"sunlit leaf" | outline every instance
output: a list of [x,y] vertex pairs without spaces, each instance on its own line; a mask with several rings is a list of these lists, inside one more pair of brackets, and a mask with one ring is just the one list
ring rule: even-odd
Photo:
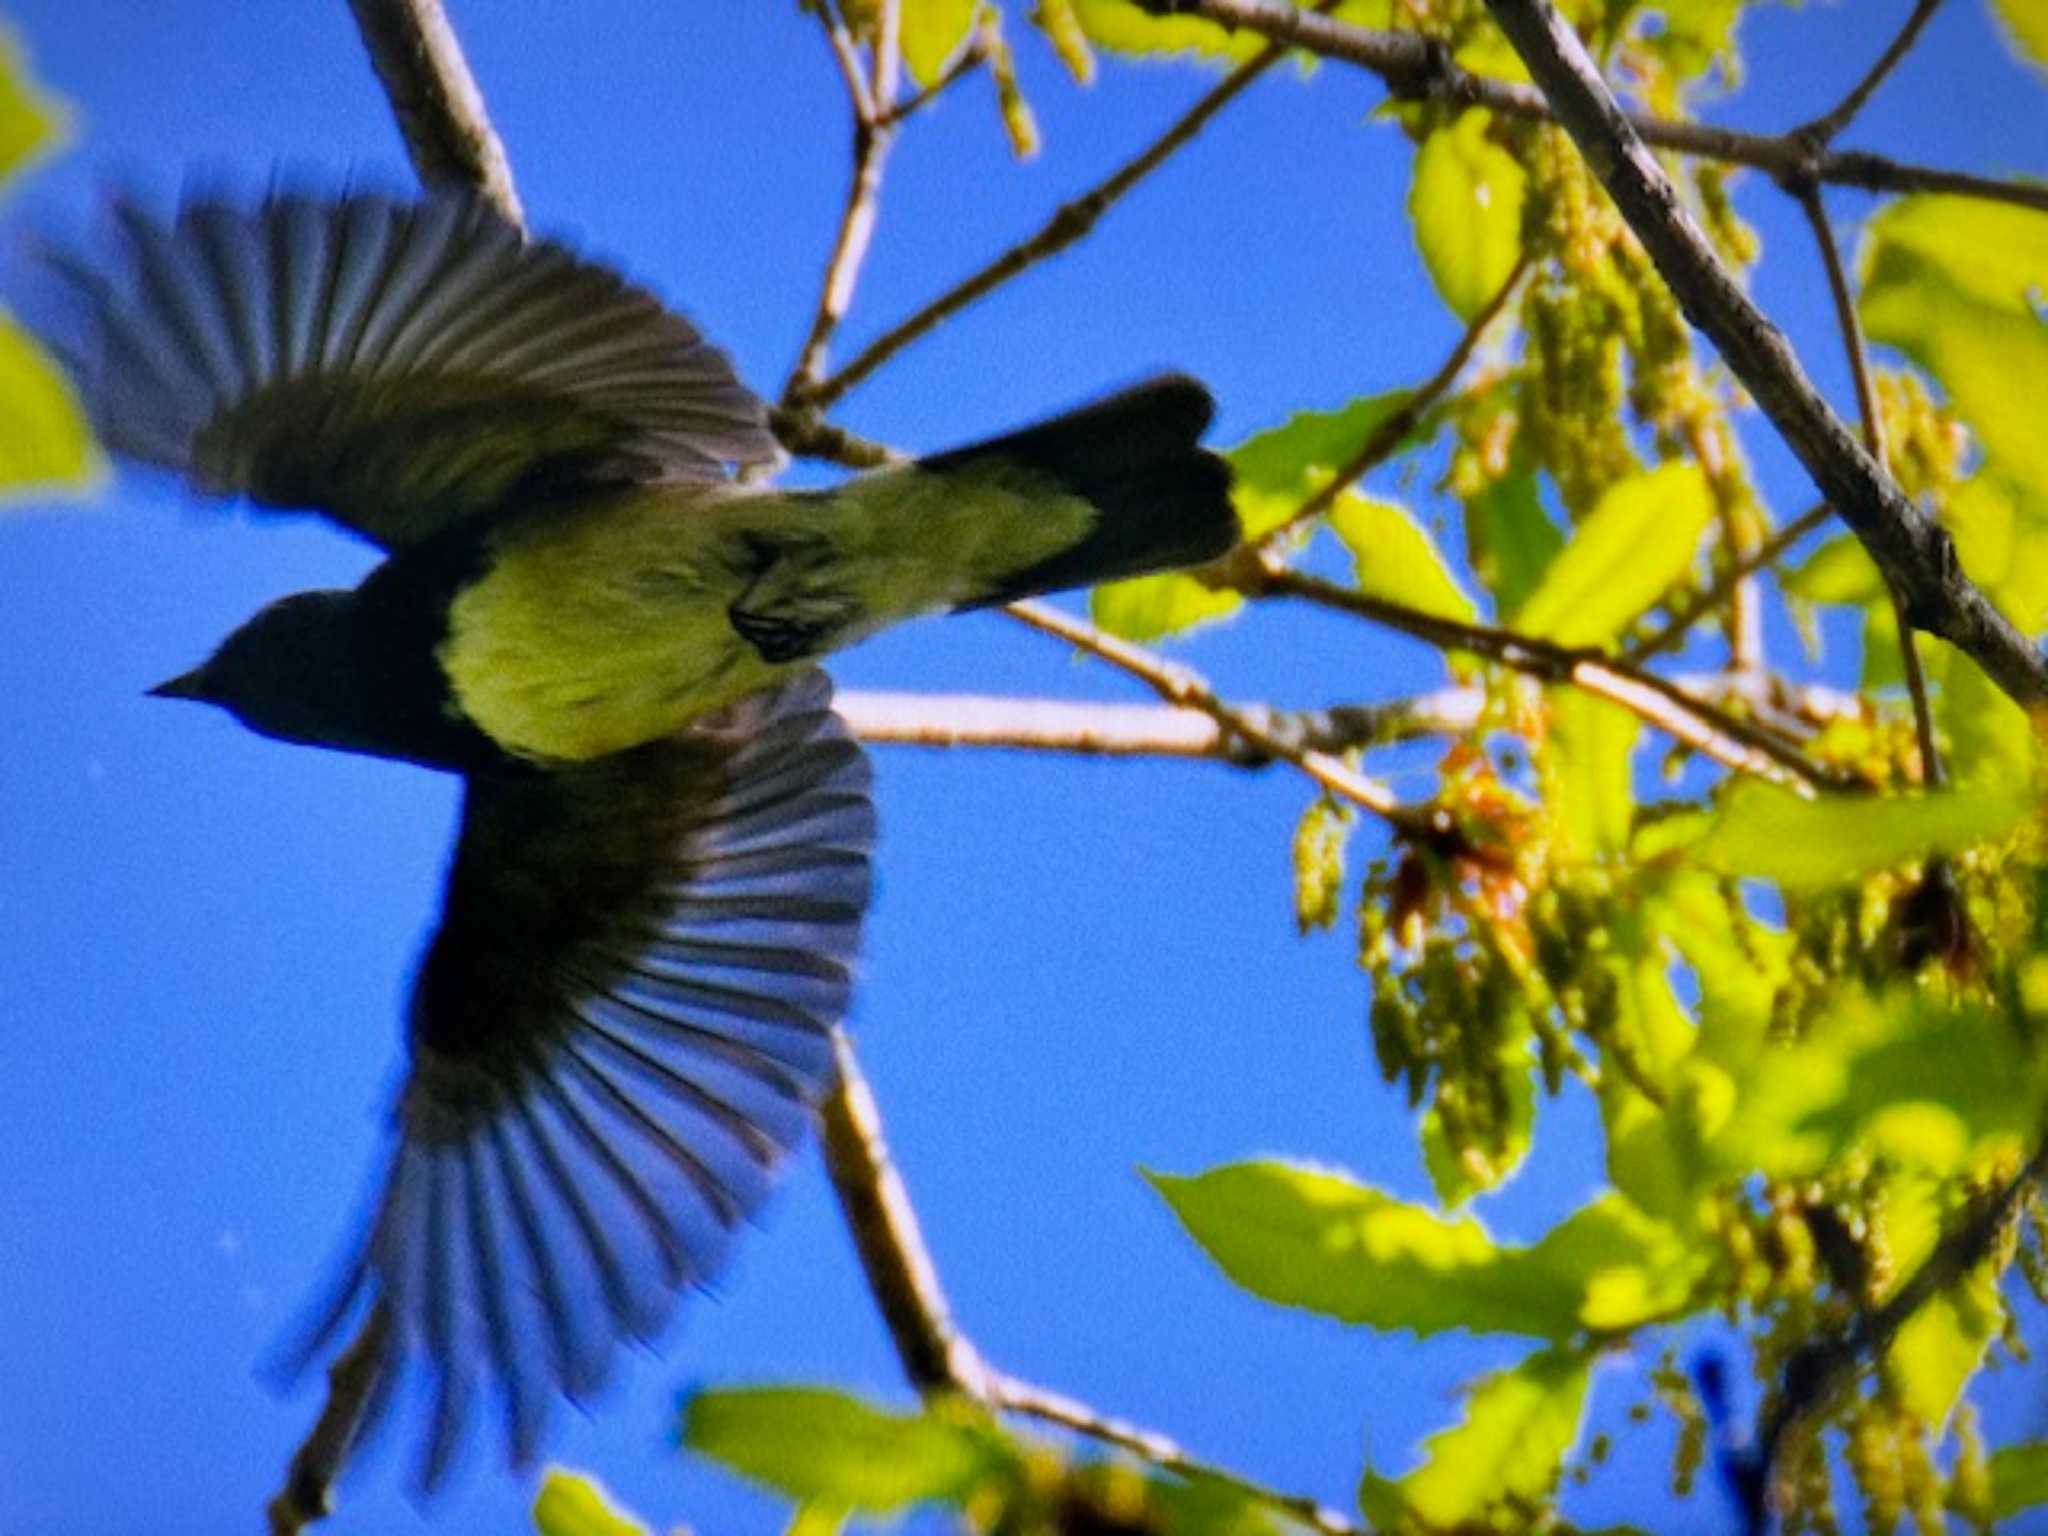
[[[1266,39],[1248,29],[1233,31],[1195,16],[1153,16],[1127,0],[1074,0],[1074,9],[1090,39],[1099,46],[1116,52],[1139,55],[1191,54],[1224,61],[1248,59],[1266,46]],[[1387,28],[1392,20],[1389,0],[1345,0],[1333,13],[1341,19],[1366,27]]]
[[1793,889],[1818,889],[1939,853],[1952,853],[2009,834],[2032,810],[2032,790],[2025,777],[1993,784],[1979,782],[1970,792],[1938,792],[1880,797],[1836,795],[1807,800],[1756,779],[1737,782],[1723,794],[1711,827],[1693,850],[1702,865],[1730,876],[1773,880]]
[[1939,691],[1935,707],[1937,723],[1947,742],[1949,772],[1961,785],[2021,783],[2034,772],[2037,753],[2034,731],[2023,708],[1996,686],[1964,652],[1924,635],[1920,638],[1929,676]]
[[2025,1510],[2048,1503],[2048,1440],[2037,1440],[2000,1448],[1989,1457],[1993,1517],[2003,1521]]
[[1242,597],[1233,591],[1209,588],[1193,578],[1179,573],[1163,573],[1096,586],[1090,597],[1091,620],[1107,632],[1135,641],[1149,642],[1185,631],[1202,623],[1231,615],[1242,605]]
[[1192,1236],[1234,1281],[1267,1300],[1386,1330],[1404,1330],[1425,1335],[1456,1328],[1564,1339],[1599,1316],[1600,1326],[1623,1327],[1643,1320],[1683,1288],[1686,1259],[1665,1228],[1614,1197],[1582,1209],[1532,1247],[1500,1247],[1472,1217],[1449,1218],[1400,1201],[1338,1173],[1275,1162],[1232,1164],[1192,1177],[1147,1173]]
[[698,1393],[686,1403],[682,1422],[682,1443],[748,1478],[774,1488],[799,1501],[850,1510],[887,1514],[922,1502],[953,1501],[1010,1462],[1012,1454],[996,1430],[977,1422],[925,1413],[893,1414],[831,1390],[790,1387],[727,1389]]
[[1430,536],[1405,508],[1393,503],[1346,494],[1330,512],[1330,526],[1354,558],[1356,587],[1367,595],[1398,602],[1436,616],[1468,622],[1477,617],[1478,609]]
[[1663,950],[1637,911],[1617,912],[1603,966],[1612,983],[1612,1017],[1604,1038],[1598,1091],[1606,1133],[1608,1175],[1618,1189],[1645,1211],[1676,1223],[1690,1223],[1698,1200],[1714,1170],[1704,1148],[1729,1114],[1734,1089],[1728,1075],[1709,1064],[1690,1062],[1697,1031],[1676,994]]
[[647,1526],[619,1510],[599,1483],[586,1476],[555,1468],[548,1471],[536,1499],[531,1516],[539,1536],[651,1536]]
[[979,0],[901,0],[899,23],[903,61],[913,80],[922,85],[931,83],[971,34]]
[[24,56],[12,32],[0,21],[0,182],[12,176],[33,158],[54,148],[68,130],[67,114],[62,103],[44,93],[30,76]]
[[[1978,1265],[1917,1308],[1895,1335],[1882,1363],[1886,1380],[1905,1408],[1939,1433],[2006,1319],[1995,1273],[1990,1265]],[[1919,1268],[1942,1236],[1940,1193],[1936,1180],[1907,1174],[1888,1180],[1881,1210],[1889,1259],[1895,1272],[1894,1289]]]
[[1528,174],[1508,151],[1488,138],[1492,115],[1476,108],[1427,136],[1417,153],[1408,209],[1422,259],[1440,295],[1460,318],[1470,321],[1490,303],[1513,272],[1521,254],[1522,207]]
[[1812,1176],[1859,1142],[1877,1145],[1895,1164],[1947,1175],[1987,1149],[2018,1145],[2033,1134],[2048,1103],[2048,1074],[2003,1014],[1975,1004],[1950,1007],[1906,989],[1879,998],[1844,985],[1796,1043],[1769,1046],[1755,1054],[1740,1082],[1734,1114],[1710,1151],[1724,1167],[1788,1178]]
[[1712,500],[1700,469],[1688,462],[1673,462],[1631,477],[1610,488],[1580,524],[1515,619],[1516,628],[1563,644],[1590,646],[1610,641],[1647,609],[1686,571],[1712,514]]
[[1541,581],[1565,541],[1564,534],[1542,505],[1536,474],[1521,470],[1493,483],[1465,504],[1469,556],[1476,575],[1494,596],[1501,612],[1515,613]]
[[1550,714],[1549,750],[1539,760],[1545,798],[1561,836],[1560,859],[1586,861],[1617,854],[1628,846],[1634,807],[1632,759],[1642,729],[1639,718],[1620,707],[1574,688],[1553,688],[1546,693]]
[[1942,522],[1954,538],[1957,556],[1964,569],[2025,632],[2036,633],[2048,624],[2048,483],[2039,487],[2040,506],[2032,506],[2025,488],[1989,468],[1953,490],[1943,509]]
[[1376,1526],[1395,1527],[1412,1518],[1431,1530],[1484,1529],[1488,1513],[1505,1505],[1511,1513],[1546,1499],[1557,1486],[1566,1456],[1578,1438],[1589,1375],[1588,1358],[1576,1351],[1553,1347],[1533,1354],[1512,1369],[1481,1378],[1469,1389],[1462,1421],[1428,1438],[1423,1463],[1395,1482],[1369,1472],[1359,1494],[1362,1509]]
[[2037,66],[2048,67],[2048,10],[2036,0],[1992,0],[1992,5],[2017,51]]
[[1864,281],[1858,304],[1871,337],[1900,348],[1939,380],[1958,411],[1982,439],[1987,455],[2003,472],[2048,492],[2048,435],[2041,432],[2037,403],[2048,389],[2048,325],[2039,308],[2048,289],[2048,220],[2029,210],[1953,195],[1923,195],[1899,199],[1870,219],[1862,259]]
[[1887,591],[1880,571],[1856,538],[1845,533],[1824,543],[1797,567],[1784,573],[1783,586],[1788,594],[1815,603],[1864,605],[1887,599]]
[[4,315],[0,313],[0,496],[55,488],[86,489],[98,479],[99,463],[88,426],[66,381],[37,344]]

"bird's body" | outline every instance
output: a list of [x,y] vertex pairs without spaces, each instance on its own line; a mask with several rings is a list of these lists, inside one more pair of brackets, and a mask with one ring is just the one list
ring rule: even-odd
[[441,1478],[482,1386],[496,1383],[514,1461],[535,1455],[550,1395],[594,1391],[619,1338],[652,1336],[683,1287],[706,1277],[827,1085],[867,897],[873,824],[867,765],[833,714],[817,659],[899,620],[1211,559],[1236,539],[1226,466],[1198,446],[1211,403],[1193,380],[1165,377],[1025,430],[811,491],[736,484],[729,471],[777,459],[762,407],[689,325],[605,269],[511,228],[474,200],[276,195],[251,211],[200,199],[162,223],[120,206],[126,278],[66,265],[84,323],[56,329],[99,433],[114,451],[263,507],[314,510],[382,547],[387,557],[353,590],[298,593],[268,606],[161,693],[210,701],[277,739],[407,760],[465,777],[464,810],[442,916],[419,969],[408,1014],[409,1067],[382,1189],[334,1303],[304,1341],[311,1360],[363,1306],[378,1306],[381,1403],[409,1360],[429,1366],[433,1405],[420,1476]]

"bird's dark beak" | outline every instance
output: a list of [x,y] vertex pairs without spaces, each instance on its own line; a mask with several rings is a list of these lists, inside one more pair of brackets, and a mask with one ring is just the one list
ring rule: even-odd
[[208,697],[203,680],[204,668],[195,668],[146,690],[146,696],[156,698],[182,699],[205,701]]

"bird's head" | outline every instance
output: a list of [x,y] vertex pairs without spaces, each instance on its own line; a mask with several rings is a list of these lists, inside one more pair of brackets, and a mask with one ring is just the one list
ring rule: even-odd
[[286,741],[326,745],[342,745],[350,695],[348,592],[312,591],[290,595],[265,607],[229,636],[204,664],[148,689],[149,696],[205,702],[223,708],[257,733]]

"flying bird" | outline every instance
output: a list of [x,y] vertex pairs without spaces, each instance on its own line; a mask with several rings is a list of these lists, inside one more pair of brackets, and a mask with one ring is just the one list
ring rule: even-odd
[[834,714],[818,658],[900,620],[1200,562],[1237,541],[1227,465],[1198,445],[1213,404],[1196,381],[1167,375],[1025,430],[810,490],[781,490],[735,478],[781,460],[762,403],[690,324],[610,269],[509,224],[474,196],[274,193],[255,207],[195,196],[166,219],[119,200],[107,258],[53,257],[62,304],[47,328],[109,450],[261,509],[313,512],[380,547],[386,557],[353,589],[294,593],[260,610],[202,663],[151,692],[215,704],[266,737],[405,761],[461,776],[465,795],[438,923],[417,969],[379,1194],[294,1356],[301,1367],[329,1353],[370,1306],[380,1307],[377,1419],[411,1364],[432,1381],[418,1479],[434,1487],[483,1401],[496,1396],[512,1463],[534,1460],[553,1398],[595,1393],[621,1340],[654,1338],[684,1289],[707,1278],[828,1086],[869,890],[874,823],[867,763]]

